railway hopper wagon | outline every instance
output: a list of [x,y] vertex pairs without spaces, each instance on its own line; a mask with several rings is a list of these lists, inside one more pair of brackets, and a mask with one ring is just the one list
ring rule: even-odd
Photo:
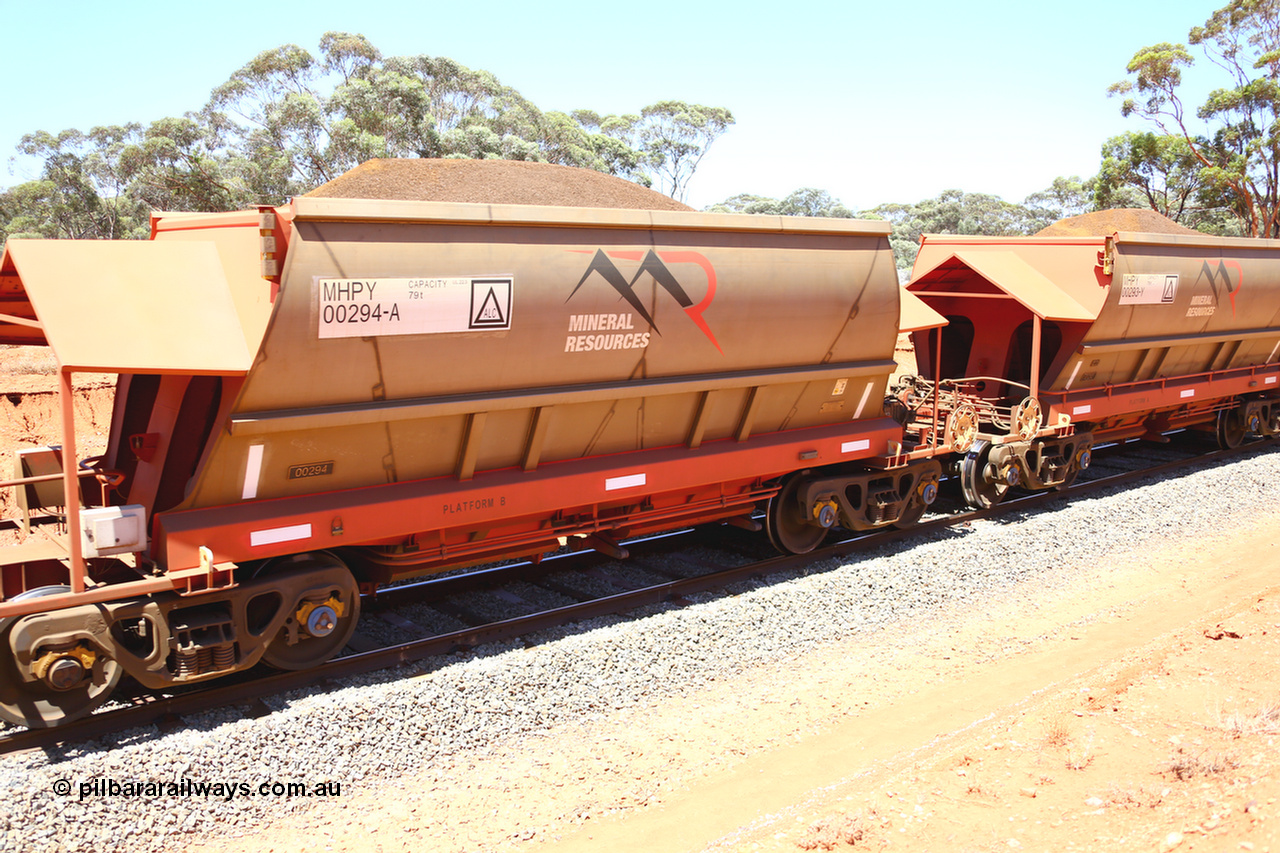
[[[125,672],[150,690],[206,680],[256,665],[298,670],[318,664],[344,647],[358,618],[361,593],[396,578],[501,558],[540,556],[566,546],[623,555],[619,538],[715,520],[758,529],[752,509],[766,503],[768,533],[783,550],[808,551],[837,523],[854,530],[912,522],[936,492],[940,464],[901,455],[902,426],[883,412],[903,298],[913,329],[943,322],[898,287],[885,223],[640,211],[302,197],[284,207],[225,214],[155,215],[150,242],[9,241],[0,268],[0,342],[48,344],[59,362],[63,414],[62,447],[23,451],[14,481],[24,508],[55,507],[64,520],[58,535],[34,535],[0,553],[0,717],[27,726],[56,726],[104,702]],[[72,375],[85,370],[118,375],[108,448],[101,457],[80,461],[75,451]]]
[[1041,489],[1068,485],[1089,462],[1093,442],[1138,437],[1162,442],[1170,429],[1189,428],[1212,432],[1223,447],[1236,447],[1247,434],[1280,435],[1280,241],[1123,232],[1096,238],[992,238],[925,235],[908,289],[948,319],[946,326],[914,333],[920,373],[894,389],[899,419],[908,424],[908,446],[949,449],[967,501],[977,507],[991,506],[1015,486]]

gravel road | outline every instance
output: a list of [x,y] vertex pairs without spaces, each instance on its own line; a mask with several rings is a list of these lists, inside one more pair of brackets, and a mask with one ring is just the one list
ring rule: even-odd
[[[1273,512],[1280,489],[1280,448],[1270,446],[1237,462],[1202,465],[1183,475],[1118,492],[1104,492],[1034,511],[937,533],[850,561],[817,563],[805,571],[698,597],[693,607],[649,609],[627,618],[599,620],[535,637],[537,645],[490,646],[408,671],[387,672],[267,700],[274,713],[246,720],[237,709],[213,711],[164,736],[149,730],[126,733],[111,744],[81,745],[62,754],[24,754],[0,758],[0,851],[118,849],[161,850],[181,847],[188,833],[232,832],[316,803],[316,799],[261,794],[259,785],[339,782],[344,793],[424,770],[462,754],[510,749],[558,724],[601,718],[695,692],[705,685],[853,634],[882,631],[884,655],[916,641],[920,632],[882,630],[890,626],[940,618],[946,608],[1007,606],[1028,590],[1098,582],[1095,567],[1153,544],[1228,536],[1257,512]],[[202,795],[192,790],[195,784],[223,785]]]

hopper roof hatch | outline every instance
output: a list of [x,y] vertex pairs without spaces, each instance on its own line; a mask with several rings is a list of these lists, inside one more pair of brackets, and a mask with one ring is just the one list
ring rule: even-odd
[[916,295],[903,288],[900,292],[900,308],[899,333],[906,333],[944,326],[948,324],[948,320],[928,305]]
[[[60,366],[59,387],[63,448],[76,449],[71,378],[72,372],[147,373],[231,375],[247,373],[252,361],[215,244],[207,242],[91,241],[17,239],[8,241],[0,258],[0,344],[48,345]],[[73,594],[87,589],[87,570],[81,538],[81,501],[66,501],[66,545],[70,560],[69,582]],[[62,472],[34,477],[31,482],[62,479],[63,495],[79,494],[79,478],[94,475],[94,469],[65,463]],[[0,484],[3,488],[28,481],[21,479]]]
[[[917,275],[908,287],[919,296],[982,297],[983,291],[963,291],[956,288],[970,286],[976,277],[995,290],[1014,299],[1044,321],[1093,322],[1101,308],[1090,310],[1073,297],[1071,283],[1054,281],[1033,267],[1014,251],[978,249],[957,251],[926,271]],[[1098,286],[1089,268],[1088,281],[1096,292]]]
[[252,362],[216,248],[212,243],[186,242],[34,240],[10,239],[0,260],[0,344],[49,345],[63,370],[132,373],[246,374]]

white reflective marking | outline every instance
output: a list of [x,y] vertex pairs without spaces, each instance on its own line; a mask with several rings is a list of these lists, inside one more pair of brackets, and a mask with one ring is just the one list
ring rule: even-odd
[[259,484],[264,445],[256,444],[248,447],[248,456],[242,494],[242,499],[247,500],[256,498]]
[[1264,384],[1275,384],[1277,380],[1277,377],[1273,375],[1265,378]]
[[869,438],[842,443],[841,448],[841,453],[850,453],[869,449],[870,445]]
[[1069,379],[1065,386],[1065,390],[1069,390],[1071,387],[1078,373],[1083,362],[1083,359],[1077,361]]
[[250,544],[254,547],[310,538],[312,534],[312,527],[310,523],[250,532]]
[[868,383],[861,397],[858,405],[853,417],[853,421],[860,418],[866,404],[874,383]]
[[605,482],[605,491],[622,489],[646,485],[646,473],[639,473],[620,477],[608,478]]
[[1089,414],[1092,408],[1090,404],[1081,405],[1073,407],[1072,411],[1072,415]]
[[1195,393],[1195,389],[1185,389],[1180,392],[1180,398],[1185,398],[1194,397]]

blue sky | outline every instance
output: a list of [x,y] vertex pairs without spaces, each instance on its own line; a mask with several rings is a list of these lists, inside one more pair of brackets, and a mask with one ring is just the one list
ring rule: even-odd
[[[758,5],[657,1],[639,3],[419,0],[175,3],[0,0],[7,84],[0,96],[0,187],[32,178],[30,164],[8,163],[23,133],[156,119],[201,108],[213,88],[260,51],[291,42],[316,53],[323,31],[362,32],[384,55],[421,54],[450,57],[470,67],[489,70],[544,109],[634,112],[657,100],[676,99],[731,108],[738,122],[713,146],[691,184],[687,201],[698,208],[741,192],[780,197],[801,186],[824,188],[855,210],[890,201],[916,202],[952,187],[1020,201],[1061,175],[1092,176],[1098,169],[1100,144],[1111,135],[1146,127],[1137,119],[1124,119],[1106,87],[1125,77],[1124,67],[1138,47],[1163,41],[1185,42],[1189,28],[1202,23],[1224,0],[1077,0],[1073,4],[921,2],[803,2]],[[1208,62],[1199,56],[1193,75],[1218,86]]]

